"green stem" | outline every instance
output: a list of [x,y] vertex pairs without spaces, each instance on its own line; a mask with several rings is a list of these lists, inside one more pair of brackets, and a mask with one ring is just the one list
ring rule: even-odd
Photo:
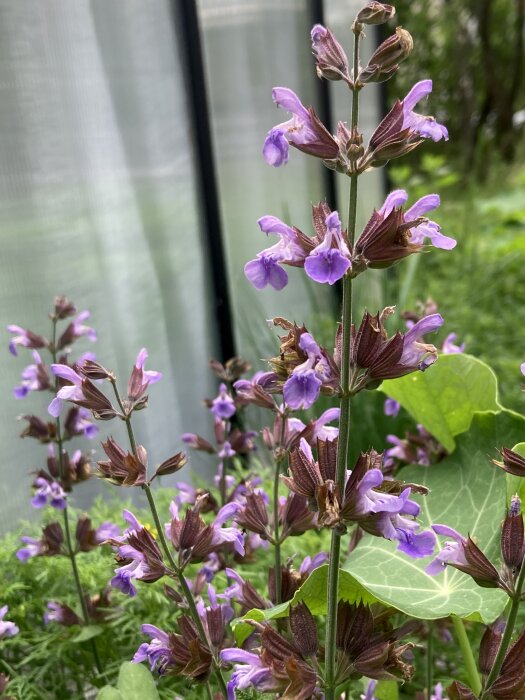
[[504,661],[509,646],[512,638],[520,604],[522,591],[525,584],[525,561],[522,565],[512,600],[511,606],[502,638],[493,666],[486,680],[484,692],[482,698],[488,697],[488,690],[498,676]]
[[[145,483],[142,487],[146,495],[157,532],[157,535],[162,549],[170,566],[178,579],[179,584],[188,606],[191,617],[196,626],[200,639],[207,648],[210,648],[210,644],[200,617],[196,607],[195,601],[184,576],[183,570],[178,566],[169,547],[164,533],[164,529],[159,517],[153,495],[149,484]],[[138,459],[137,449],[133,429],[131,423],[131,415],[126,412],[117,387],[115,380],[111,380],[114,392],[119,406],[123,414],[124,420],[126,424],[130,445],[133,455]],[[220,662],[213,654],[214,669],[216,678],[224,697],[227,698],[227,690],[225,682],[220,669]]]
[[221,506],[225,506],[227,497],[226,478],[226,473],[228,461],[225,456],[222,460],[222,467],[221,472],[220,483],[219,487],[220,493]]
[[[273,502],[274,530],[273,534],[274,540],[274,576],[275,598],[275,603],[280,605],[282,596],[281,546],[282,542],[279,536],[279,491],[280,475],[282,470],[281,466],[282,462],[286,460],[286,451],[275,460],[275,468],[273,490]],[[285,441],[287,416],[283,413],[281,417],[279,448],[281,451],[285,450]]]
[[469,683],[472,690],[476,696],[479,696],[482,687],[480,677],[472,649],[464,625],[463,620],[456,615],[452,615],[452,619],[456,635],[462,654]]
[[434,651],[434,632],[433,623],[429,620],[428,626],[427,649],[426,669],[427,687],[427,700],[430,700],[432,694],[433,680]]
[[[67,500],[63,511],[64,532],[67,555],[70,560],[75,585],[80,603],[83,621],[85,625],[89,625],[90,620],[85,596],[80,579],[75,550],[73,546],[72,541],[69,519]],[[62,485],[65,481],[63,450],[63,441],[60,418],[56,417],[56,441],[58,452],[59,477]],[[57,350],[56,346],[57,324],[57,317],[52,317],[53,329],[51,351],[53,363],[57,364]],[[103,667],[98,652],[96,641],[91,639],[90,644],[96,668],[99,674],[103,674]],[[59,389],[58,378],[55,379],[55,395]]]
[[[352,312],[352,277],[345,277],[343,281],[343,302],[342,317],[343,339],[342,346],[341,389],[342,393],[340,405],[339,437],[336,464],[336,482],[342,495],[344,490],[350,430],[351,407],[350,402],[350,355]],[[341,546],[341,535],[333,530],[332,535],[328,575],[325,650],[325,700],[334,700],[336,684],[336,640],[339,574]],[[352,248],[355,237],[357,210],[357,193],[358,175],[354,174],[350,178],[348,229],[349,242]],[[351,131],[357,130],[359,108],[359,91],[354,88],[352,95]],[[359,61],[359,35],[357,31],[354,35],[354,80],[358,73]]]

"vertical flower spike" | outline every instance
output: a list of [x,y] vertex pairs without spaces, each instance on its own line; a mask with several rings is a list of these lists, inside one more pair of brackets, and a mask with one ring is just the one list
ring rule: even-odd
[[287,163],[289,155],[289,143],[308,154],[324,159],[331,159],[336,157],[339,151],[339,146],[333,137],[322,124],[312,108],[306,109],[294,92],[288,88],[282,87],[275,87],[272,92],[272,97],[275,104],[289,112],[293,115],[291,119],[278,125],[271,129],[266,138],[263,149],[263,155],[268,164],[278,167]]

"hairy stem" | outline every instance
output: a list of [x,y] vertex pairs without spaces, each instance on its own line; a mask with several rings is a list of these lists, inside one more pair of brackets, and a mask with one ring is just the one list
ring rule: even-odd
[[[336,482],[342,495],[344,491],[350,430],[350,355],[352,312],[352,277],[346,276],[343,281],[343,301],[342,318],[343,340],[342,344],[341,389],[339,436],[336,465]],[[341,535],[334,530],[332,534],[328,576],[325,651],[325,672],[326,700],[334,700],[336,681],[336,639]],[[350,178],[348,233],[350,245],[354,243],[357,211],[357,174],[352,174]],[[352,95],[351,129],[357,130],[359,107],[359,90],[354,88]],[[357,77],[359,66],[359,34],[357,30],[354,34],[354,81]]]
[[474,655],[466,632],[463,620],[456,615],[452,615],[453,624],[456,635],[462,654],[469,683],[471,688],[477,697],[481,691],[481,681]]
[[[164,528],[160,520],[153,495],[149,484],[145,483],[142,487],[146,495],[155,525],[159,542],[169,564],[176,576],[185,599],[192,619],[197,629],[200,639],[206,647],[211,648],[192,594],[184,576],[183,570],[178,566],[167,542],[164,532]],[[132,453],[138,460],[136,442],[131,422],[131,416],[125,409],[115,381],[112,378],[111,383],[119,406],[122,412],[125,421]],[[216,678],[223,696],[227,698],[227,688],[221,672],[219,660],[213,654],[214,669]]]
[[[84,593],[80,579],[75,550],[73,546],[70,527],[67,500],[63,512],[64,533],[67,555],[70,560],[73,577],[82,612],[82,618],[85,625],[89,625],[90,622],[85,593]],[[59,478],[63,485],[65,480],[64,465],[63,444],[64,440],[62,435],[60,418],[58,416],[55,421],[56,425],[56,441],[58,453]],[[53,317],[52,321],[53,325],[51,352],[53,363],[57,364],[57,349],[56,345],[57,325],[58,318]],[[103,667],[99,655],[95,639],[91,639],[90,644],[96,668],[99,674],[103,674]],[[54,389],[56,394],[60,387],[56,377]]]
[[492,668],[487,678],[482,699],[489,697],[488,689],[497,678],[502,666],[509,646],[512,638],[516,621],[521,600],[522,591],[525,584],[525,560],[522,565],[516,585],[510,609],[505,628],[497,654]]

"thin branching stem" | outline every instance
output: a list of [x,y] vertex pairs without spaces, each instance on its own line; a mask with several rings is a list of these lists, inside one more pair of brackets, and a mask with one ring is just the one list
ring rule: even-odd
[[[83,621],[85,625],[89,625],[90,621],[85,594],[82,587],[76,557],[76,552],[73,546],[70,527],[67,500],[63,512],[64,533],[67,555],[70,561],[76,589],[80,604]],[[60,417],[56,417],[56,435],[55,439],[58,451],[58,457],[59,475],[62,485],[65,481],[63,446],[63,440]],[[57,364],[57,317],[53,315],[52,322],[53,326],[52,337],[51,354],[53,363]],[[103,667],[98,652],[96,641],[91,639],[90,644],[96,668],[99,674],[103,674]],[[58,377],[55,380],[55,395],[59,389]]]
[[[177,565],[164,533],[164,528],[160,520],[153,495],[149,483],[144,483],[142,487],[146,495],[161,546],[167,560],[177,579],[189,609],[190,615],[197,629],[200,638],[204,645],[211,650],[211,646],[197,609],[193,595],[184,576],[183,569]],[[125,408],[116,384],[116,380],[110,379],[119,406],[126,426],[132,453],[139,460],[136,443],[131,420],[131,414]],[[227,688],[220,669],[220,662],[214,654],[213,656],[214,670],[216,678],[223,696],[227,698]]]
[[275,603],[280,605],[282,596],[281,546],[282,541],[279,536],[279,491],[280,475],[282,471],[282,463],[286,461],[287,455],[284,443],[285,441],[287,417],[284,411],[281,415],[281,420],[279,446],[280,453],[275,462],[275,467],[273,489],[273,502],[274,530],[273,536],[274,540],[274,575],[275,597]]
[[[351,405],[350,376],[350,354],[352,315],[352,277],[346,276],[343,280],[343,296],[342,327],[343,333],[341,371],[341,391],[339,436],[336,465],[336,482],[342,495],[344,491],[350,430]],[[332,534],[328,578],[325,654],[325,670],[326,700],[334,700],[336,683],[336,637],[340,557],[341,549],[341,535],[334,530]],[[348,228],[349,243],[353,246],[355,235],[357,208],[357,193],[358,175],[353,173],[350,177]],[[359,107],[359,90],[354,86],[352,97],[351,130],[357,130]],[[359,68],[359,31],[354,31],[354,81],[356,81]]]

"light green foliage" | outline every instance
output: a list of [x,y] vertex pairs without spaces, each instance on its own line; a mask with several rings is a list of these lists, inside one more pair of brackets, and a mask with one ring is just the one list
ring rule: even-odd
[[490,367],[476,358],[462,354],[452,355],[442,355],[437,363],[426,371],[413,373],[399,379],[383,382],[380,388],[386,395],[395,399],[409,412],[416,422],[421,424],[450,452],[455,448],[454,437],[468,430],[475,411],[499,411],[503,408],[498,404],[496,376]]
[[117,688],[106,686],[100,690],[97,696],[97,700],[159,700],[159,695],[151,672],[144,666],[127,662],[121,665],[118,678]]

